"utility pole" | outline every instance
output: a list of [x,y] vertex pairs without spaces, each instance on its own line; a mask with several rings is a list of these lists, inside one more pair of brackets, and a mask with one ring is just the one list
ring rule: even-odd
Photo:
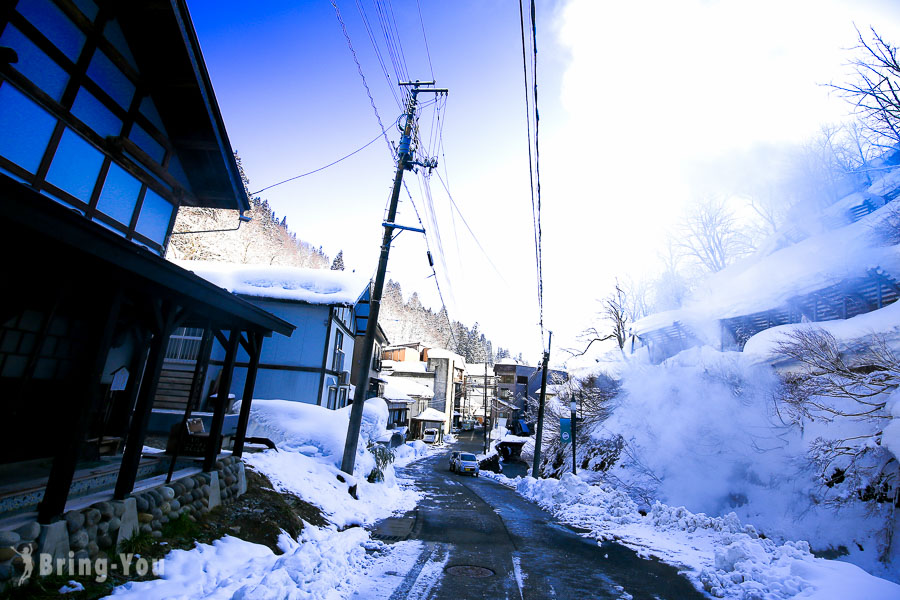
[[487,388],[488,384],[487,371],[487,364],[485,360],[485,368],[483,385],[484,405],[484,424],[483,428],[484,446],[484,452],[485,456],[488,452],[487,422],[488,421],[487,402]]
[[422,229],[400,226],[395,223],[401,185],[404,171],[413,169],[416,165],[431,168],[437,167],[437,159],[430,159],[423,163],[415,161],[412,135],[415,127],[417,97],[418,93],[448,94],[448,89],[422,88],[420,86],[434,85],[434,81],[426,82],[400,82],[398,85],[410,87],[410,95],[398,150],[397,168],[394,180],[387,219],[382,225],[384,229],[382,245],[374,287],[371,294],[366,332],[363,342],[362,365],[356,385],[341,466],[342,471],[352,475],[354,469],[360,429],[366,395],[369,372],[368,365],[372,364],[376,332],[390,248],[395,229],[416,231],[424,234]]
[[573,396],[570,402],[571,422],[571,437],[572,435],[571,443],[573,456],[572,467],[573,476],[577,474],[576,459],[576,430],[577,408],[576,398]]
[[552,332],[549,333],[548,348],[543,357],[541,388],[539,400],[538,420],[536,433],[535,446],[532,469],[532,476],[536,478],[540,478],[540,471],[541,447],[546,390],[548,366],[550,354],[550,347],[552,343]]

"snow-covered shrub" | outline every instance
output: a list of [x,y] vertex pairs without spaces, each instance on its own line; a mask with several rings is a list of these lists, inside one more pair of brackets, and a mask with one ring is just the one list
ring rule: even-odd
[[821,483],[835,493],[826,494],[827,501],[839,504],[859,500],[867,502],[891,503],[900,508],[900,472],[897,455],[891,451],[891,441],[884,445],[884,430],[894,421],[888,405],[900,382],[900,359],[882,338],[877,337],[861,351],[842,350],[834,336],[821,329],[803,328],[792,331],[778,346],[779,353],[800,365],[800,370],[785,375],[782,396],[785,417],[804,428],[815,422],[833,424],[810,444],[809,458]]
[[384,472],[387,467],[394,462],[394,454],[393,450],[386,446],[379,444],[374,444],[369,446],[368,450],[372,455],[375,461],[375,465],[368,475],[366,480],[372,483],[380,482],[384,480]]

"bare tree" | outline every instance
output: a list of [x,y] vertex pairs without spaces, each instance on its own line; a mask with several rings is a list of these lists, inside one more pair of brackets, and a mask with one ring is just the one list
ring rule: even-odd
[[[800,364],[800,371],[783,376],[782,405],[780,411],[782,418],[801,427],[810,421],[829,423],[834,436],[816,438],[811,445],[810,458],[824,485],[830,488],[840,485],[847,492],[838,494],[832,501],[838,503],[854,500],[887,503],[900,506],[898,459],[883,447],[881,438],[884,427],[893,419],[886,409],[888,397],[900,384],[900,359],[881,337],[876,337],[859,352],[842,352],[836,339],[825,330],[801,329],[792,333],[777,346],[777,353]],[[862,425],[849,426],[851,422]]]
[[679,236],[674,244],[686,256],[695,260],[710,272],[720,272],[738,258],[747,254],[753,249],[745,233],[741,230],[733,213],[728,207],[725,198],[710,197],[697,203],[691,211],[684,218],[679,228]]
[[586,344],[582,351],[566,350],[574,356],[580,356],[585,354],[594,343],[615,340],[619,348],[623,349],[626,341],[627,333],[627,325],[632,319],[633,315],[629,313],[629,303],[627,295],[617,278],[614,291],[601,301],[601,310],[599,314],[611,330],[595,326],[591,326],[584,330],[578,337],[578,341]]
[[861,120],[876,136],[876,143],[887,148],[900,143],[900,62],[898,62],[898,48],[890,44],[879,35],[874,28],[870,28],[872,39],[868,40],[857,30],[859,43],[855,49],[859,55],[849,62],[855,73],[855,80],[842,84],[831,84],[832,88],[838,90],[854,105]]

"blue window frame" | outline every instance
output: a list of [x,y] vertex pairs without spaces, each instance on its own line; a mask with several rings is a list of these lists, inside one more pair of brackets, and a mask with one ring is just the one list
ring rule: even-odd
[[131,81],[99,48],[94,54],[87,70],[87,75],[116,102],[123,108],[128,109],[135,92],[135,86]]
[[104,158],[103,154],[93,146],[73,131],[66,129],[63,134],[46,177],[47,181],[85,203],[89,202],[92,192],[97,180]]
[[10,65],[56,100],[60,100],[69,78],[68,74],[54,61],[41,50],[20,31],[10,24],[5,29],[0,37],[0,46],[13,48],[18,56],[18,62]]
[[125,226],[129,226],[135,209],[142,185],[140,181],[113,162],[110,166],[97,203],[97,210],[114,219]]
[[19,0],[15,9],[30,22],[72,61],[76,61],[84,45],[86,38],[85,34],[50,0]]
[[162,245],[168,232],[174,206],[152,190],[148,189],[143,202],[135,229],[139,233],[153,241]]
[[57,120],[8,82],[1,82],[0,87],[0,133],[0,155],[32,174],[36,173],[56,125]]
[[71,110],[72,113],[102,137],[120,135],[122,127],[122,122],[115,114],[84,88],[80,88],[77,94]]

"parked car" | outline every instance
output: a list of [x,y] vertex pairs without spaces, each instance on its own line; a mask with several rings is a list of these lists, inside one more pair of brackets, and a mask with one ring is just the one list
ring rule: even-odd
[[460,454],[460,451],[454,451],[450,453],[449,464],[449,469],[452,473],[456,468],[456,463]]
[[426,443],[435,443],[438,439],[438,429],[434,428],[427,428],[424,430],[423,441]]
[[470,431],[474,430],[474,422],[472,421],[466,421],[462,422],[462,430],[465,431]]
[[478,478],[479,472],[479,466],[477,458],[474,454],[462,452],[458,456],[455,463],[455,471],[459,473],[468,473]]

